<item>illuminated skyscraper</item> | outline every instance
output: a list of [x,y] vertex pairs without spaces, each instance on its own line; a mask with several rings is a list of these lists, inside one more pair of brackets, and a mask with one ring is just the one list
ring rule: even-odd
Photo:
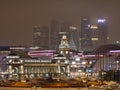
[[88,50],[93,50],[93,49],[105,44],[107,44],[108,35],[108,31],[107,22],[105,18],[101,17],[100,16],[97,20],[97,25],[92,25],[91,26],[90,21],[88,17],[82,17],[81,22],[81,34],[80,32],[81,36],[81,49],[85,51]]
[[90,20],[89,17],[82,17],[81,20],[81,34],[80,32],[81,36],[81,48],[84,52],[85,51],[91,50],[92,45],[91,36],[90,24]]
[[99,45],[102,45],[107,44],[108,35],[108,31],[107,22],[105,18],[101,17],[100,16],[97,20],[98,32],[99,33],[98,37],[99,41]]
[[44,26],[45,27],[34,27],[33,30],[33,43],[36,48],[36,46],[44,49],[49,49],[49,31],[48,27]]
[[91,35],[92,45],[92,49],[94,49],[99,46],[99,42],[98,35],[99,37],[98,26],[96,25],[91,25],[90,27],[91,31]]

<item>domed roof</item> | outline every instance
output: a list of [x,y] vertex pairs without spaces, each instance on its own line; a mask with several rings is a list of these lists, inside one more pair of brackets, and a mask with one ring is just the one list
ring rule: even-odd
[[111,50],[120,50],[120,45],[114,44],[105,44],[107,45],[103,45],[99,47],[94,50],[93,49],[93,53],[98,54],[99,53],[104,54],[110,51]]

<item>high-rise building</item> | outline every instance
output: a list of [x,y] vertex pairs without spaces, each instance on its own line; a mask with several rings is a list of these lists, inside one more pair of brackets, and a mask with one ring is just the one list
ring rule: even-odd
[[42,27],[34,27],[33,30],[33,43],[35,47],[39,47],[43,49],[49,49],[49,31],[48,27],[44,26]]
[[70,41],[69,39],[70,44],[73,44],[71,45],[73,48],[73,50],[79,50],[80,46],[80,32],[77,27],[73,26],[68,27],[70,28],[70,32],[69,30],[70,34]]
[[97,20],[98,32],[99,33],[98,37],[99,41],[99,45],[102,45],[107,44],[108,34],[107,20],[105,18],[101,17],[100,16]]
[[93,45],[92,49],[96,48],[102,45],[107,44],[107,39],[109,39],[108,36],[108,28],[106,19],[102,17],[99,17],[97,20],[97,25],[90,25],[91,33],[92,38],[91,36],[92,43],[92,47]]
[[59,35],[60,29],[61,25],[60,27],[60,22],[56,20],[52,20],[51,23],[50,29],[51,27],[50,32],[50,49],[57,49],[59,44],[58,39],[59,41]]
[[92,49],[94,49],[99,46],[99,42],[98,35],[99,37],[98,26],[96,25],[91,25],[90,27],[91,31],[91,35],[92,45]]
[[82,17],[81,20],[81,34],[80,32],[81,36],[80,35],[81,39],[81,48],[84,52],[85,51],[91,50],[92,45],[91,36],[90,24],[90,20],[89,17]]

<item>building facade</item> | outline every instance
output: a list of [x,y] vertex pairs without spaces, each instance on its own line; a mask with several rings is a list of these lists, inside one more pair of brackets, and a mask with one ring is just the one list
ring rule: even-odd
[[[65,64],[63,58],[54,58],[53,62],[51,59],[46,59],[46,60],[42,58],[43,59],[39,59],[25,58],[20,58],[19,56],[15,55],[10,55],[6,56],[7,63],[6,61],[7,67],[7,71],[8,71],[6,75],[7,79],[11,80],[15,80],[30,79],[48,78],[50,77],[55,78],[56,78],[60,77],[61,73],[63,77],[67,76],[69,72],[68,64]],[[58,62],[59,61],[61,62]]]

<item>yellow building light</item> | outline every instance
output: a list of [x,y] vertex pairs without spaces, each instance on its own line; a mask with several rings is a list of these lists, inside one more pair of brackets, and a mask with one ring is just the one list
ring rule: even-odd
[[92,38],[92,41],[98,41],[98,38]]
[[89,28],[93,29],[97,29],[99,28],[95,25],[93,25]]

